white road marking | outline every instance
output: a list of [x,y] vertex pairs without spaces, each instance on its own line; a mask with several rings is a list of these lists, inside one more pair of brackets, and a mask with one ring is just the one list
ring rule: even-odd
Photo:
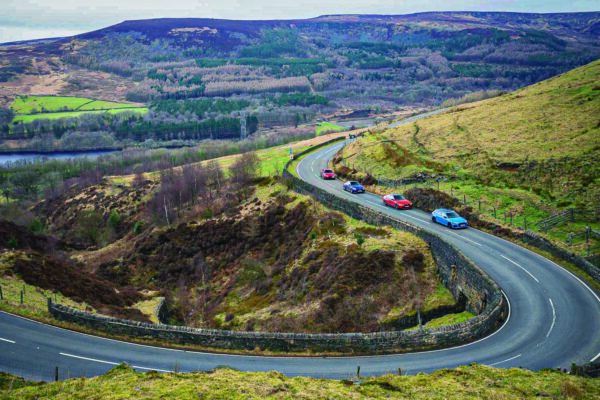
[[556,320],[556,315],[555,308],[554,306],[551,298],[549,298],[549,300],[552,310],[552,314],[553,316],[551,325],[549,330],[547,333],[546,337],[548,338],[552,331],[554,327]]
[[[95,362],[104,364],[113,365],[119,365],[119,363],[115,362],[108,361],[91,358],[80,356],[75,355],[67,353],[61,353],[63,352],[59,353],[59,354],[64,356],[83,360]],[[131,367],[137,369],[148,370],[148,371],[152,370],[160,372],[174,372],[170,370],[165,370],[161,369],[144,367],[132,365]]]
[[526,269],[519,264],[514,261],[503,255],[500,256],[518,267],[528,274],[531,277],[538,283],[540,283],[538,279]]
[[498,236],[493,235],[481,230],[477,230],[478,232],[489,236],[495,239],[501,240],[522,250],[529,253],[538,258],[553,265],[559,269],[567,273],[577,280],[578,282],[588,290],[597,301],[600,304],[600,297],[584,282],[578,277],[574,274],[565,268],[556,263],[533,251],[526,248],[527,247],[522,247],[508,240],[502,238]]
[[495,363],[489,364],[489,366],[493,366],[513,360],[520,357],[523,354],[519,354],[519,355],[509,358],[505,360],[500,361]]
[[600,358],[600,353],[598,353],[595,357],[590,360],[590,362],[594,362],[595,361],[599,358]]
[[3,338],[0,338],[0,341],[9,343],[13,344],[17,343],[15,341]]
[[483,245],[477,242],[467,238],[455,232],[450,230],[448,232],[460,237],[461,238],[474,244],[479,246],[483,246]]

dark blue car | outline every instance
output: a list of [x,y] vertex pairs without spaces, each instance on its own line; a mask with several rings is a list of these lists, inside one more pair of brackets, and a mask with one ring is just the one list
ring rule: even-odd
[[351,193],[365,193],[365,189],[359,182],[355,181],[349,181],[345,183],[344,184],[344,190],[348,191]]
[[449,209],[437,209],[432,212],[432,221],[439,223],[453,229],[466,228],[469,226],[467,220],[462,217],[454,211]]

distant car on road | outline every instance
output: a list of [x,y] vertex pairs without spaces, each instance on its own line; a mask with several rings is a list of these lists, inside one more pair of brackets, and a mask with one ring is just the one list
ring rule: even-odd
[[453,229],[463,228],[467,228],[468,224],[467,220],[462,217],[454,211],[449,209],[445,209],[437,209],[432,212],[432,221],[439,223]]
[[413,206],[412,202],[407,199],[401,194],[389,194],[382,197],[384,205],[392,207],[396,209],[411,209]]
[[351,193],[364,193],[365,189],[359,182],[355,181],[349,181],[345,183],[344,184],[344,190],[348,191]]
[[331,179],[336,179],[336,175],[334,171],[330,169],[326,168],[321,170],[321,178],[326,180]]

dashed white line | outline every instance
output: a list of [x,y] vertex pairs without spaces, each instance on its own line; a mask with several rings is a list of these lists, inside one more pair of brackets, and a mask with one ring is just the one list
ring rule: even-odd
[[479,246],[483,246],[483,245],[477,242],[467,238],[453,231],[449,231],[449,233],[451,233],[455,235],[460,237],[461,238],[474,244]]
[[524,271],[525,272],[533,279],[538,283],[540,283],[538,279],[526,269],[519,264],[509,258],[503,255],[500,256],[513,264]]
[[590,362],[594,362],[595,361],[599,358],[600,358],[600,353],[598,353],[595,357],[590,360]]
[[556,320],[556,315],[555,308],[554,306],[551,298],[549,298],[549,300],[552,310],[552,322],[550,328],[547,333],[546,338],[548,338],[552,331],[554,327]]
[[514,360],[514,359],[518,358],[523,354],[519,354],[515,356],[501,361],[494,363],[488,365],[492,366],[499,365],[499,364]]
[[[120,363],[103,360],[74,355],[72,354],[60,352],[59,354],[63,356],[79,359],[93,362],[105,364],[110,365],[115,365],[113,366],[120,365],[118,364]],[[148,371],[152,370],[160,372],[174,372],[170,370],[166,370],[155,368],[151,368],[132,365],[134,369],[148,370]]]
[[3,338],[0,338],[0,341],[9,343],[13,344],[17,343],[15,341]]

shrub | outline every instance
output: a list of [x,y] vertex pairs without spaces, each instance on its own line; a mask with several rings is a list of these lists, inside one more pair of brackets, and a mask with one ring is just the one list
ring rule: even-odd
[[115,230],[117,229],[121,219],[119,213],[118,214],[117,210],[112,210],[109,217],[108,222],[111,227]]
[[7,243],[7,247],[11,249],[16,249],[18,246],[18,241],[15,237],[11,237],[8,241]]
[[28,227],[32,232],[37,233],[41,233],[43,232],[45,227],[44,226],[42,222],[37,218],[34,218],[28,225]]
[[143,222],[141,221],[137,221],[134,226],[133,229],[134,236],[135,235],[139,235],[141,232],[143,228]]
[[416,250],[410,250],[403,256],[402,260],[404,264],[412,268],[417,272],[421,272],[424,267],[424,255],[420,251]]
[[356,243],[360,246],[362,246],[363,245],[365,241],[365,237],[360,233],[356,232],[354,236],[356,240]]

